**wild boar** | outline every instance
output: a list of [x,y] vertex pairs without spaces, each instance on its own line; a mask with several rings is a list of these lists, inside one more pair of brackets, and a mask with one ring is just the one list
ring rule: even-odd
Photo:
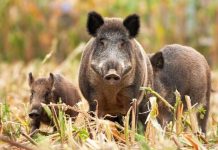
[[[173,105],[175,104],[175,95],[174,93],[176,89],[180,92],[183,103],[186,109],[185,95],[189,95],[191,99],[191,104],[193,105],[197,103],[202,106],[206,111],[203,118],[201,118],[199,112],[197,116],[198,120],[198,123],[201,128],[203,132],[206,132],[206,128],[209,111],[210,100],[211,80],[210,68],[204,56],[191,47],[184,46],[176,44],[171,44],[173,45],[168,45],[164,47],[158,52],[149,56],[153,67],[154,73],[154,89]],[[172,119],[172,113],[169,112],[167,108],[162,105],[159,106],[160,114],[160,119],[163,125],[164,124]]]
[[[108,114],[116,116],[121,115],[126,115],[131,105],[132,99],[136,98],[138,100],[139,112],[143,112],[146,107],[145,106],[146,101],[144,96],[144,92],[139,90],[141,86],[152,86],[152,67],[150,61],[141,45],[139,43],[135,38],[137,36],[140,26],[140,20],[138,15],[134,14],[127,17],[123,20],[119,18],[107,18],[103,19],[101,15],[95,12],[91,12],[88,14],[87,25],[87,30],[92,37],[84,48],[80,66],[79,79],[79,86],[82,94],[88,101],[91,112],[95,111],[97,106],[98,117],[102,117]],[[139,119],[144,123],[145,119],[144,115],[139,115]]]
[[[47,114],[44,110],[41,105],[41,103],[49,104],[50,102],[57,103],[58,103],[60,99],[64,103],[68,105],[73,106],[78,102],[80,101],[80,96],[78,91],[76,87],[71,83],[59,74],[55,74],[55,75],[51,73],[50,74],[49,78],[39,78],[35,80],[32,74],[33,73],[29,73],[29,85],[31,90],[30,103],[30,109],[29,116],[32,120],[31,125],[31,132],[32,132],[40,127],[40,122],[42,122],[46,124],[50,124],[52,125],[53,123],[49,118]],[[72,117],[76,117],[78,113],[72,110],[67,110],[66,113]]]

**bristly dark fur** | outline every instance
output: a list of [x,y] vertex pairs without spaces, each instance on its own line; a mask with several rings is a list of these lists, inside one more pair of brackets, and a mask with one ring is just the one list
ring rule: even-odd
[[139,31],[140,25],[140,20],[138,15],[136,14],[135,14],[128,16],[123,22],[123,24],[127,29],[129,32],[129,36],[132,38],[136,37]]
[[[47,114],[42,109],[41,103],[49,104],[50,102],[57,103],[58,103],[61,98],[62,102],[68,105],[73,106],[81,100],[80,96],[77,88],[71,83],[59,74],[55,74],[50,73],[49,78],[39,78],[34,80],[32,73],[29,73],[29,85],[31,90],[30,103],[30,114],[33,110],[37,110],[40,114],[41,115],[37,118],[32,118],[31,125],[31,132],[40,127],[40,122],[42,122],[46,124],[48,124],[52,123]],[[66,113],[72,117],[76,117],[79,113],[71,110],[67,110]]]
[[[180,92],[182,101],[183,101],[184,107],[186,109],[185,95],[189,95],[191,99],[191,104],[193,105],[197,104],[202,105],[205,110],[204,119],[200,118],[200,113],[197,113],[198,120],[198,124],[201,128],[204,133],[206,132],[209,111],[211,83],[211,78],[209,65],[203,55],[202,55],[191,47],[184,46],[176,44],[171,44],[173,45],[168,45],[163,48],[159,52],[150,57],[154,70],[154,89],[159,93],[173,105],[175,104],[175,95],[174,93],[176,89]],[[160,114],[158,117],[163,125],[167,122],[172,120],[173,117],[171,113],[167,111],[167,108],[160,104],[159,109]],[[164,66],[161,70],[162,63],[164,63]]]
[[[90,34],[94,36],[87,44],[83,52],[80,66],[79,81],[79,85],[81,92],[88,102],[89,104],[89,111],[94,112],[98,109],[97,113],[98,117],[103,117],[107,114],[114,115],[126,115],[131,105],[132,99],[134,98],[138,99],[139,113],[148,111],[145,106],[147,99],[144,95],[143,91],[139,90],[141,86],[152,87],[153,85],[153,75],[152,66],[148,57],[142,47],[134,38],[138,33],[140,25],[139,18],[138,16],[134,14],[129,16],[125,19],[117,18],[105,18],[102,22],[102,17],[98,14],[92,12],[88,17],[87,27]],[[120,78],[110,81],[104,77],[112,73],[109,71],[113,71],[113,76],[117,76]],[[146,119],[146,115],[139,115],[139,119],[143,125]],[[97,22],[96,28],[91,28],[95,21]]]
[[104,21],[102,17],[100,16],[102,15],[100,15],[94,11],[88,13],[87,27],[87,31],[88,31],[90,35],[95,36],[96,36],[96,33],[99,27],[104,24]]

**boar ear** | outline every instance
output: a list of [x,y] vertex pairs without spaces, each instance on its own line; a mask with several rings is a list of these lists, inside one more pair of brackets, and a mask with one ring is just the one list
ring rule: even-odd
[[28,81],[30,87],[34,81],[34,78],[31,71],[29,74],[29,76]]
[[49,78],[49,82],[51,86],[52,87],[53,87],[54,81],[54,77],[53,73],[50,73]]
[[158,52],[156,53],[152,56],[150,58],[151,63],[154,68],[157,68],[162,69],[164,66],[164,60],[162,52]]
[[94,11],[88,13],[87,25],[87,29],[90,35],[94,36],[95,38],[98,28],[104,24],[104,20],[103,20],[102,16]]
[[132,38],[136,37],[139,31],[140,25],[140,19],[138,15],[137,14],[133,14],[129,16],[125,19],[124,18],[123,25],[125,26],[129,33],[130,38]]

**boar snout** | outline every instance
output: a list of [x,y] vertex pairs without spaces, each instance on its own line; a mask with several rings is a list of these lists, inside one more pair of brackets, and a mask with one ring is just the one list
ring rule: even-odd
[[104,81],[112,85],[117,84],[120,82],[121,78],[120,76],[115,69],[110,69],[106,75],[104,77]]
[[115,85],[121,82],[122,78],[132,69],[132,65],[129,63],[125,63],[121,61],[119,61],[112,59],[108,59],[110,60],[106,60],[99,63],[99,61],[94,61],[91,63],[91,67],[93,71],[99,75],[100,75],[101,79],[107,84],[111,85]]
[[41,111],[38,109],[34,109],[29,113],[29,117],[32,119],[36,119],[39,118]]

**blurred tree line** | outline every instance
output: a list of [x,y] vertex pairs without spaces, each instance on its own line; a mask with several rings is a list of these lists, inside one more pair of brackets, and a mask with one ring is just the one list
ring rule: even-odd
[[125,18],[128,14],[136,13],[140,15],[141,19],[141,30],[138,39],[147,52],[155,52],[166,44],[177,43],[191,46],[198,50],[205,55],[211,65],[216,65],[218,58],[218,0],[136,0],[111,0],[107,1],[97,0],[0,0],[0,59],[3,61],[10,61],[23,60],[27,62],[35,58],[42,58],[51,50],[52,44],[56,40],[56,60],[61,61],[67,57],[78,45],[81,42],[86,42],[90,37],[86,31],[86,23],[87,13],[92,10],[94,10],[100,13],[104,16],[113,17],[113,16]]

